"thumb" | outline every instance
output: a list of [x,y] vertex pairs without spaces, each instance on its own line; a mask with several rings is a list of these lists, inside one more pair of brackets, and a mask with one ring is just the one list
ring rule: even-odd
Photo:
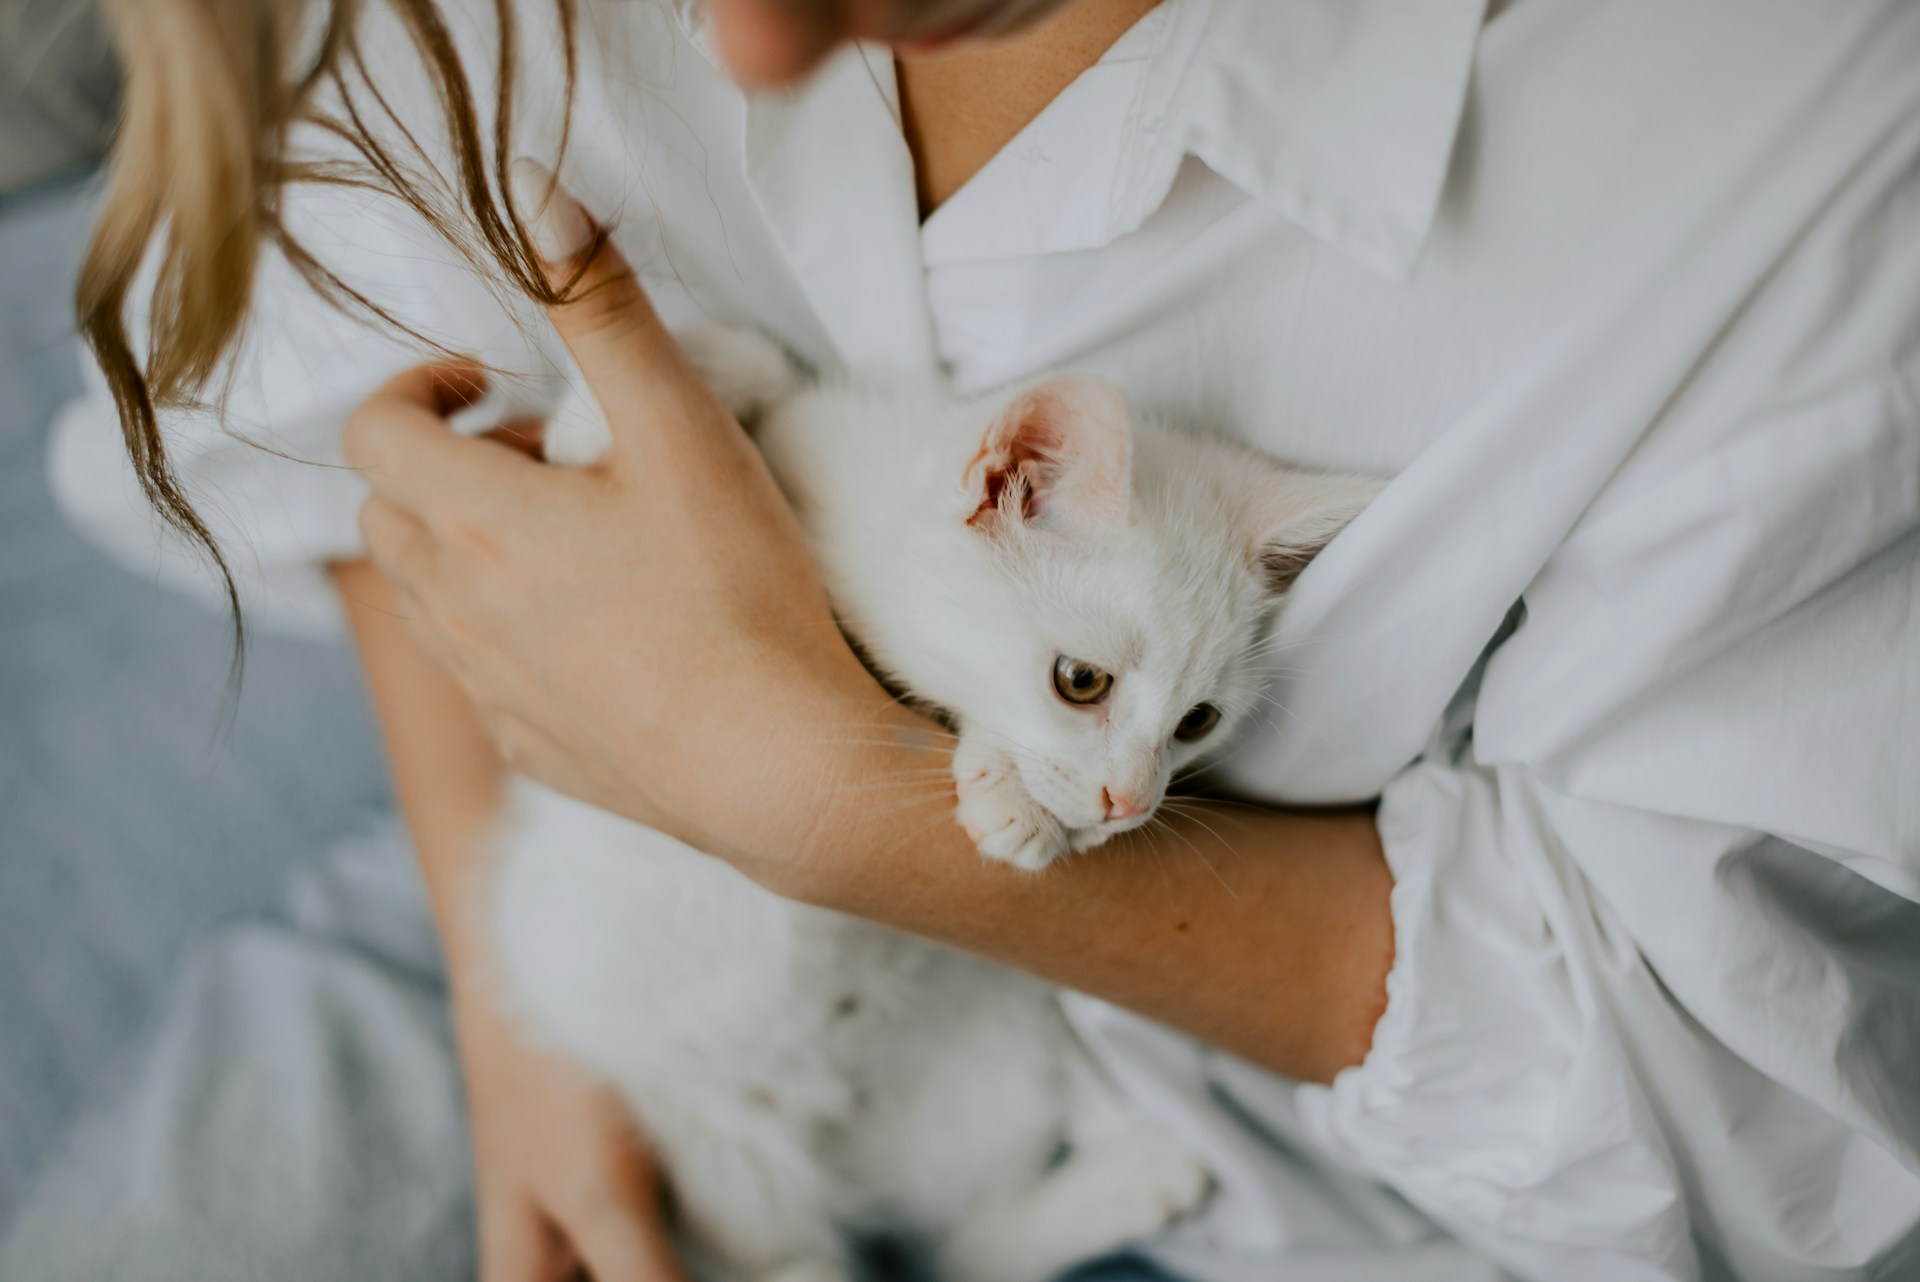
[[514,202],[527,221],[528,231],[551,282],[568,300],[549,307],[551,321],[573,355],[618,440],[623,436],[620,419],[610,408],[637,406],[657,399],[692,377],[671,334],[664,328],[628,262],[611,239],[543,164],[523,156],[512,163],[511,174]]

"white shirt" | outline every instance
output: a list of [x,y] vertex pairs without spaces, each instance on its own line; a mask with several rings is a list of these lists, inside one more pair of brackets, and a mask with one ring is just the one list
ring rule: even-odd
[[[1920,10],[1905,0],[1518,0],[1483,25],[1484,0],[1166,0],[922,226],[887,55],[850,49],[799,93],[744,98],[715,67],[696,19],[663,0],[595,4],[566,180],[616,231],[668,318],[756,322],[817,363],[924,371],[971,392],[1065,365],[1115,376],[1146,409],[1233,432],[1293,462],[1394,474],[1382,498],[1307,572],[1279,626],[1286,712],[1236,748],[1226,771],[1240,791],[1276,803],[1379,801],[1398,948],[1369,1059],[1325,1089],[1287,1083],[1100,1003],[1075,999],[1074,1018],[1142,1104],[1188,1135],[1221,1177],[1213,1207],[1160,1248],[1195,1279],[1489,1277],[1491,1261],[1526,1278],[1900,1278],[1920,1273],[1920,357]],[[417,352],[308,302],[283,270],[265,280],[258,331],[237,366],[231,435],[203,415],[174,423],[177,463],[249,570],[256,613],[314,621],[327,607],[308,566],[356,551],[357,479],[251,449],[243,437],[332,463],[344,411]],[[417,327],[510,367],[537,371],[550,339],[527,331],[424,230],[360,194],[306,195],[300,220],[318,251]],[[70,509],[149,565],[154,536],[130,486],[102,483],[118,451],[99,395],[68,415],[54,461]],[[558,72],[540,59],[528,66],[526,150],[551,156]]]

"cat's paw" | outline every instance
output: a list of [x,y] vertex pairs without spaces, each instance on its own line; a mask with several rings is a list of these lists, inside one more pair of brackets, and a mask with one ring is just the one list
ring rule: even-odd
[[1077,853],[1092,849],[1105,843],[1114,835],[1111,829],[1101,827],[1071,829],[1068,834],[1068,841],[1071,850]]
[[959,800],[955,818],[983,855],[1031,872],[1041,869],[1070,849],[1070,834],[1055,816],[1033,799],[1019,776],[1015,761],[1003,751],[963,735],[955,752],[953,770]]
[[1157,1233],[1200,1208],[1212,1190],[1212,1177],[1194,1156],[1171,1137],[1155,1133],[1099,1145],[1071,1156],[1060,1172],[1056,1195],[1064,1205],[1056,1208],[1063,1216],[1072,1211],[1083,1229],[1095,1229],[1109,1248]]
[[1131,1180],[1124,1182],[1135,1207],[1151,1231],[1157,1231],[1191,1214],[1204,1204],[1213,1188],[1212,1174],[1190,1153],[1169,1138],[1151,1145],[1145,1150]]

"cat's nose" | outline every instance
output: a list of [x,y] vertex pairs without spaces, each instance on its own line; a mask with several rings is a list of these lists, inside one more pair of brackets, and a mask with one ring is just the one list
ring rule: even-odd
[[1149,807],[1140,800],[1125,794],[1113,796],[1108,789],[1102,788],[1102,798],[1105,808],[1105,819],[1110,822],[1135,818],[1147,813]]

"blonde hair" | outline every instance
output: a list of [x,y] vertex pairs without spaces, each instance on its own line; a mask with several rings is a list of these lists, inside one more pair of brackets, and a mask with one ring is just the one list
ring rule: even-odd
[[[280,197],[287,185],[300,182],[366,187],[397,197],[494,278],[546,304],[565,296],[543,274],[506,178],[511,156],[516,27],[509,0],[493,0],[497,29],[497,67],[491,136],[482,131],[475,92],[436,0],[377,0],[400,19],[443,113],[453,173],[431,175],[431,159],[372,82],[358,37],[365,0],[104,0],[104,12],[122,61],[125,94],[104,206],[80,275],[76,299],[81,329],[111,389],[129,457],[148,501],[169,524],[209,555],[225,586],[235,625],[236,673],[244,641],[240,599],[227,558],[184,490],[169,458],[158,415],[168,409],[199,404],[243,328],[262,252],[276,250],[324,299],[389,326],[406,328],[305,251],[286,229]],[[299,125],[317,126],[344,143],[345,161],[305,161],[290,154],[290,133]],[[569,100],[574,79],[575,0],[552,0],[558,10]],[[128,315],[137,300],[149,319],[144,351],[135,351]],[[136,284],[150,258],[158,261],[149,297],[134,299]]]

